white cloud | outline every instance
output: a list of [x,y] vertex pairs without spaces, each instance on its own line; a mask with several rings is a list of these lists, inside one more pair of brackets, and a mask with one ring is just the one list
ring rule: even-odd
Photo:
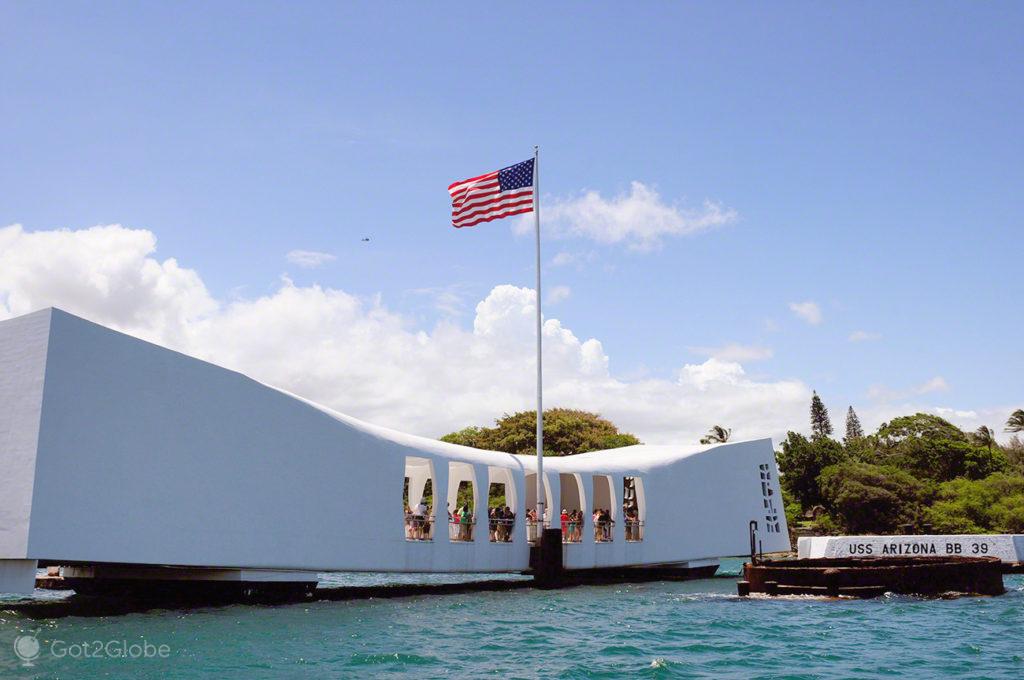
[[65,230],[26,232],[19,224],[0,229],[0,316],[23,314],[48,304],[57,304],[71,311],[102,310],[102,322],[151,338],[160,338],[172,343],[182,342],[180,335],[192,320],[215,311],[218,307],[196,272],[179,266],[175,259],[169,258],[161,262],[148,256],[156,250],[156,238],[150,231],[129,229],[117,225],[99,226],[75,231]]
[[571,288],[568,286],[560,285],[549,288],[546,297],[546,304],[554,305],[566,300],[571,296]]
[[881,339],[881,334],[861,330],[857,330],[850,334],[848,338],[849,342],[858,342],[875,341]]
[[895,401],[936,392],[949,391],[949,385],[942,376],[936,376],[920,384],[902,390],[892,389],[884,385],[872,385],[868,391],[868,397],[880,401]]
[[328,253],[315,251],[301,250],[292,250],[286,254],[287,261],[298,266],[305,268],[315,268],[336,259],[335,255]]
[[935,376],[916,388],[916,393],[921,395],[929,393],[949,390],[949,386],[945,379],[941,376]]
[[948,419],[952,418],[961,419],[967,419],[976,420],[978,417],[978,413],[973,410],[962,410],[945,407],[935,407],[932,409],[936,414]]
[[463,314],[466,304],[463,294],[464,284],[454,284],[449,286],[429,287],[413,289],[406,292],[414,295],[425,296],[431,300],[434,308],[443,314],[453,317],[457,317]]
[[577,269],[582,269],[583,265],[593,263],[597,258],[597,253],[593,251],[572,253],[572,252],[563,251],[558,253],[551,259],[550,263],[552,267],[573,266]]
[[789,303],[790,310],[797,316],[806,322],[812,325],[819,325],[823,320],[823,316],[820,308],[818,304],[812,301],[806,301],[804,302],[793,302]]
[[[707,199],[700,208],[688,209],[665,203],[654,189],[639,181],[633,181],[629,192],[605,199],[598,191],[586,191],[572,198],[550,200],[542,208],[543,226],[549,236],[587,238],[603,244],[625,243],[632,250],[647,251],[659,248],[665,237],[694,234],[734,222],[738,216],[737,211]],[[532,227],[532,217],[513,224],[517,233],[527,233]]]
[[[470,424],[487,424],[505,412],[530,408],[534,400],[534,291],[500,284],[477,304],[471,328],[445,320],[429,330],[388,309],[379,299],[367,299],[316,285],[299,287],[285,277],[276,291],[260,298],[214,300],[197,272],[180,267],[173,259],[156,260],[154,234],[115,225],[75,231],[26,232],[17,226],[0,228],[0,319],[51,305],[247,374],[353,416],[406,431],[433,436]],[[736,439],[773,436],[804,426],[810,389],[798,380],[757,380],[747,375],[740,364],[713,357],[702,363],[684,365],[674,379],[643,377],[629,381],[610,372],[610,362],[599,339],[581,339],[555,318],[545,320],[545,403],[596,410],[649,443],[694,443],[715,422],[733,428]]]
[[687,348],[692,352],[699,355],[720,359],[724,361],[743,362],[758,361],[771,358],[774,353],[772,348],[753,345],[746,346],[735,343],[729,343],[719,347],[710,347],[692,346]]

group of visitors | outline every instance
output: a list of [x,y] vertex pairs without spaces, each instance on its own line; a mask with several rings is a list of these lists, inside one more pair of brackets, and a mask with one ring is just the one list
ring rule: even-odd
[[[569,510],[562,508],[560,519],[563,543],[578,543],[582,541],[582,537],[584,522],[584,513],[578,509]],[[610,542],[613,538],[613,529],[614,521],[608,509],[594,509],[592,516],[594,531],[594,542]]]
[[425,504],[422,501],[412,508],[406,507],[405,520],[406,540],[427,541],[432,540],[433,517],[431,515],[431,508]]
[[[432,541],[433,519],[432,508],[422,502],[413,507],[407,507],[405,513],[405,536],[407,540],[422,541]],[[516,514],[508,506],[488,509],[488,533],[490,542],[512,542]],[[451,541],[473,541],[474,516],[469,506],[463,506],[452,513],[449,508],[448,519]],[[560,517],[563,543],[581,543],[584,524],[584,514],[580,509],[567,510],[563,508]],[[612,542],[614,534],[614,521],[608,509],[595,509],[592,515],[595,542]],[[635,503],[623,503],[623,510],[626,541],[641,541],[643,537],[642,523],[639,519],[639,510]],[[539,537],[536,509],[530,508],[526,513],[529,541],[536,541]]]
[[503,507],[493,507],[488,510],[488,524],[489,538],[490,542],[511,542],[513,529],[515,520],[515,514],[508,506]]
[[469,507],[464,505],[453,513],[449,509],[448,513],[450,532],[450,539],[454,541],[468,542],[473,540],[474,515]]
[[563,543],[576,543],[581,542],[582,538],[583,522],[584,517],[582,511],[577,509],[568,512],[563,507],[560,518]]
[[614,536],[613,531],[614,521],[608,509],[600,509],[595,509],[592,517],[594,528],[594,542],[611,542]]

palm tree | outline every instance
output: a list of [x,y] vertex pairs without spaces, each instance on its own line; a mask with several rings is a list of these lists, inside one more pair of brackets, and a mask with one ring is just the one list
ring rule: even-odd
[[707,435],[701,438],[700,443],[703,445],[727,442],[731,435],[731,429],[724,428],[719,425],[714,425],[709,431]]
[[994,430],[984,425],[978,428],[973,434],[973,438],[978,445],[987,447],[991,451],[996,442]]
[[1024,432],[1024,409],[1018,409],[1013,412],[1007,421],[1005,431],[1008,432]]

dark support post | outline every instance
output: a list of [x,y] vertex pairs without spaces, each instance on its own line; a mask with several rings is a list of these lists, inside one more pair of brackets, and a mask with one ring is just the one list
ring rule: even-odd
[[757,552],[758,554],[756,537],[758,525],[756,521],[752,520],[749,524],[748,531],[749,531],[750,551],[750,556],[751,564],[758,565]]
[[562,581],[563,569],[563,555],[562,534],[560,529],[545,528],[542,532],[537,552],[537,558],[533,565],[534,579],[537,586],[541,588],[558,588]]

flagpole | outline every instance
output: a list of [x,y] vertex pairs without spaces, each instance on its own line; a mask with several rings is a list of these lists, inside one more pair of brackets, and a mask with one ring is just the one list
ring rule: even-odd
[[546,501],[544,490],[543,451],[543,415],[542,392],[542,323],[541,300],[541,257],[539,187],[539,146],[535,146],[533,187],[536,253],[536,354],[537,376],[536,390],[537,394],[536,419],[536,441],[537,473],[536,477],[537,519],[542,531],[544,526],[544,512]]

